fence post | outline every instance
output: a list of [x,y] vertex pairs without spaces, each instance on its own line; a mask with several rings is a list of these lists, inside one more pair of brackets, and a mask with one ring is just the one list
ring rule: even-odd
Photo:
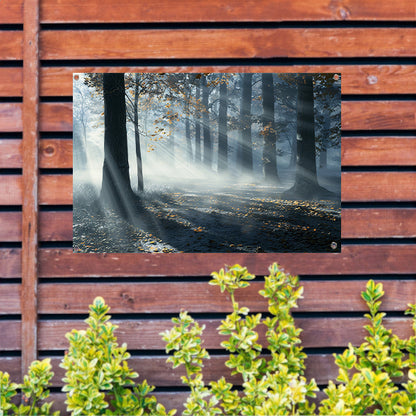
[[38,163],[39,128],[39,0],[24,0],[23,28],[24,32],[23,39],[23,139],[22,143],[23,159],[23,196],[22,219],[22,281],[21,300],[22,322],[21,332],[22,336],[22,374],[26,373],[29,365],[37,356],[37,282],[38,260],[38,182],[39,178]]

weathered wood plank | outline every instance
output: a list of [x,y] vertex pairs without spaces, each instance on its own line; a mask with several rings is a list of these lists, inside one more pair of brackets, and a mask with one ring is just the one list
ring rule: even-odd
[[[11,61],[18,60],[22,60],[23,56],[23,31],[13,30],[9,31],[5,30],[0,30],[0,40],[1,38],[0,47],[0,60],[7,60]],[[1,2],[1,4],[6,2]]]
[[341,156],[343,166],[414,166],[416,158],[416,137],[342,137]]
[[345,130],[381,130],[410,130],[416,128],[416,117],[415,113],[416,103],[413,101],[374,101],[370,103],[367,101],[347,101],[342,103],[342,129]]
[[23,127],[22,122],[22,103],[11,103],[0,103],[0,132],[21,132]]
[[[91,254],[73,253],[72,249],[40,249],[40,277],[59,277],[144,276],[206,276],[226,265],[238,263],[247,266],[251,272],[260,275],[267,274],[267,267],[274,262],[278,262],[284,268],[294,274],[308,275],[377,274],[402,274],[413,273],[416,269],[416,246],[408,244],[380,245],[343,245],[341,253],[287,253],[269,254],[265,253],[247,254],[187,254],[181,253],[168,255],[164,254],[136,254],[132,253],[114,254]],[[14,268],[9,267],[5,277],[14,277],[18,271]],[[5,259],[12,254],[0,251]]]
[[23,116],[22,163],[23,168],[22,181],[22,272],[21,300],[22,310],[22,375],[26,373],[27,368],[37,357],[37,302],[38,258],[38,212],[39,208],[38,199],[39,170],[38,166],[39,126],[38,116],[39,112],[39,12],[40,0],[25,0],[23,17],[24,25],[23,66]]
[[[72,155],[72,139],[41,139],[39,146],[39,168],[72,168],[72,164],[73,160]],[[22,168],[22,141],[19,139],[0,139],[0,168]]]
[[416,172],[349,172],[344,172],[342,175],[341,185],[342,195],[342,201],[416,201]]
[[0,334],[7,334],[7,336],[0,336],[0,351],[17,351],[21,350],[21,321],[17,320],[0,320]]
[[373,56],[410,57],[414,55],[414,49],[416,30],[407,28],[370,28],[320,29],[190,29],[164,30],[144,29],[139,31],[131,30],[64,30],[54,30],[41,32],[41,59],[48,60],[63,59],[139,59],[236,58],[310,57],[364,57]]
[[96,23],[119,22],[227,22],[231,21],[236,22],[258,21],[263,22],[325,20],[411,20],[414,16],[411,0],[404,0],[395,6],[385,1],[379,2],[371,0],[364,3],[357,0],[348,0],[341,3],[335,3],[324,0],[315,0],[312,8],[308,0],[299,0],[293,1],[289,4],[283,0],[250,0],[242,3],[237,0],[229,0],[225,1],[213,0],[206,2],[199,0],[182,0],[175,2],[174,8],[169,0],[161,0],[154,6],[132,0],[125,0],[121,8],[111,0],[94,0],[84,1],[62,0],[57,4],[52,0],[44,0],[41,4],[41,17],[43,23],[68,22],[92,22]]
[[21,273],[21,249],[0,249],[0,278],[11,278],[20,277]]
[[40,131],[55,131],[68,132],[72,131],[73,126],[72,117],[72,103],[42,103],[40,107],[39,121],[40,127]]
[[22,141],[19,139],[0,139],[0,168],[4,169],[5,168],[22,168]]
[[[407,94],[416,93],[416,65],[336,65],[332,66],[326,65],[296,65],[292,66],[186,66],[176,67],[172,66],[166,67],[82,67],[47,67],[41,69],[40,91],[42,96],[72,96],[72,73],[99,72],[117,71],[125,73],[132,72],[153,72],[157,73],[176,72],[264,72],[291,73],[317,73],[321,72],[332,73],[342,73],[341,89],[343,94]],[[17,84],[13,95],[19,95],[19,85]],[[4,68],[5,72],[10,68]],[[0,81],[1,79],[1,68],[0,70]]]
[[[0,97],[19,97],[23,95],[23,71],[21,67],[15,67],[17,68],[9,67],[2,67],[0,70]],[[2,4],[10,3],[12,2],[0,2],[0,9]],[[1,10],[0,15],[1,17]]]
[[21,284],[0,284],[0,315],[21,314],[21,301],[20,297],[21,293]]
[[[296,326],[303,329],[300,337],[304,348],[341,347],[347,347],[349,341],[354,345],[359,345],[364,341],[364,337],[368,334],[364,327],[369,321],[364,318],[331,318],[295,318]],[[165,344],[159,334],[173,326],[170,320],[151,320],[129,321],[113,320],[119,327],[115,333],[120,344],[126,342],[130,350],[164,350]],[[64,350],[68,348],[68,342],[64,335],[74,328],[85,329],[85,325],[81,321],[67,320],[63,321],[39,321],[39,350]],[[222,349],[220,343],[227,338],[218,334],[217,327],[221,324],[221,320],[203,320],[198,320],[199,324],[206,326],[203,337],[204,341],[204,347],[208,349]],[[386,318],[382,321],[386,327],[402,338],[407,338],[412,335],[411,318]],[[259,328],[259,342],[265,346],[265,325]]]
[[[347,20],[392,21],[412,20],[415,16],[412,0],[403,0],[396,4],[392,2],[371,0],[364,2],[357,0],[347,0],[340,3],[332,3],[325,0],[314,0],[313,8],[307,0],[299,0],[293,1],[289,4],[283,0],[266,0],[248,1],[243,4],[237,0],[229,0],[225,2],[217,0],[211,0],[210,2],[185,0],[177,1],[174,8],[169,0],[158,1],[157,7],[150,7],[146,4],[132,0],[125,0],[122,7],[114,7],[113,0],[92,0],[86,1],[62,0],[58,2],[51,0],[44,0],[41,4],[41,23],[63,23],[74,22],[78,23],[139,22],[147,23],[154,22],[241,22],[256,21],[265,22],[322,20],[327,21]],[[23,23],[23,0],[15,0],[10,2],[0,2],[0,23]]]
[[[88,310],[88,306],[99,293],[111,307],[111,313],[176,313],[180,310],[186,310],[192,313],[229,313],[233,311],[229,296],[221,295],[218,287],[212,286],[205,282],[158,283],[121,283],[43,284],[39,286],[39,313],[46,314],[64,313],[72,314],[83,313]],[[367,307],[361,296],[361,292],[365,290],[366,281],[302,281],[301,284],[304,288],[304,298],[299,301],[299,312],[349,312],[366,311]],[[402,311],[407,308],[407,304],[413,302],[416,297],[416,281],[402,280],[396,280],[383,282],[385,293],[383,298],[382,311]],[[236,292],[236,299],[242,305],[246,306],[252,311],[267,311],[267,301],[258,294],[264,286],[264,282],[252,282],[249,288]]]
[[0,2],[0,24],[6,24],[23,23],[23,0],[14,0],[12,1],[4,1]]
[[0,241],[5,242],[14,242],[21,241],[22,237],[22,212],[9,212],[0,212]]
[[397,208],[393,209],[342,209],[342,229],[341,233],[343,238],[411,238],[416,237],[416,209],[408,208]]

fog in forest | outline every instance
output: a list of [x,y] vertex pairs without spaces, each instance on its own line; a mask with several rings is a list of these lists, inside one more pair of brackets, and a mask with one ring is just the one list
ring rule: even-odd
[[167,74],[118,74],[118,82],[124,83],[116,98],[112,97],[116,87],[109,88],[112,80],[102,74],[74,74],[73,106],[74,160],[74,252],[83,252],[331,252],[340,250],[340,178],[341,78],[339,74],[222,74],[173,73]]

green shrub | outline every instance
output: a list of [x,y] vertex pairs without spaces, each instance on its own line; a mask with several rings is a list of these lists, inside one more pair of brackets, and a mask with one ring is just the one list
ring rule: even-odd
[[[54,402],[45,402],[38,406],[40,401],[45,401],[49,396],[49,392],[48,388],[53,374],[49,358],[42,361],[34,361],[29,368],[28,374],[24,376],[24,380],[22,384],[11,383],[9,379],[9,374],[0,371],[0,416],[11,414],[18,415],[57,416],[60,412],[55,412],[51,413],[51,407]],[[18,389],[21,389],[24,404],[17,406],[10,401],[16,395]]]
[[[226,366],[231,369],[231,375],[240,374],[243,380],[242,391],[236,388],[223,377],[218,381],[205,385],[202,375],[203,360],[209,358],[208,352],[202,348],[201,336],[204,328],[199,326],[186,312],[181,313],[179,318],[173,318],[174,328],[161,334],[166,343],[166,352],[174,352],[168,360],[174,368],[184,364],[187,375],[181,380],[192,389],[185,406],[184,415],[291,415],[314,414],[316,406],[308,401],[308,397],[314,397],[318,389],[314,380],[308,381],[303,377],[305,354],[302,350],[299,337],[301,330],[295,327],[290,311],[297,306],[297,300],[302,297],[303,288],[298,286],[298,277],[289,275],[280,270],[276,263],[269,268],[270,275],[265,278],[264,289],[259,292],[268,302],[268,310],[271,316],[263,320],[261,314],[249,314],[248,308],[239,306],[234,297],[235,290],[247,287],[254,277],[245,268],[238,265],[212,274],[213,278],[210,283],[229,293],[233,310],[218,328],[219,333],[229,338],[221,344],[230,354]],[[371,322],[365,326],[369,335],[360,347],[349,346],[343,354],[335,355],[335,363],[339,368],[338,385],[331,381],[324,392],[328,397],[319,404],[319,415],[352,415],[365,414],[388,415],[416,415],[415,335],[403,341],[382,325],[384,314],[379,312],[383,290],[382,285],[370,280],[362,295],[371,313],[365,315]],[[258,343],[258,325],[265,325],[267,345],[263,346]],[[402,377],[406,368],[408,383],[402,383],[400,390],[394,382],[397,377]],[[416,305],[410,305],[408,312],[413,315],[413,327],[416,333]],[[264,349],[268,350],[270,357],[266,360],[261,354]]]
[[[304,376],[306,354],[302,350],[300,338],[301,329],[296,328],[290,309],[297,307],[297,300],[302,297],[303,288],[299,286],[298,278],[285,273],[274,263],[260,293],[268,302],[269,317],[263,318],[261,314],[250,314],[249,308],[239,305],[235,298],[235,291],[249,286],[254,276],[239,265],[212,274],[211,283],[230,295],[232,310],[218,328],[219,333],[227,337],[221,344],[230,355],[226,363],[232,374],[241,375],[242,388],[235,387],[224,378],[205,385],[203,377],[204,360],[209,359],[209,354],[202,346],[203,328],[186,312],[181,312],[178,318],[172,318],[174,326],[161,334],[166,343],[166,351],[173,354],[167,359],[175,368],[184,365],[186,372],[181,381],[191,389],[182,414],[195,416],[228,415],[300,415],[313,414],[317,411],[322,415],[355,415],[364,414],[387,415],[416,415],[416,305],[411,305],[407,313],[412,315],[415,335],[406,340],[401,339],[383,326],[384,313],[380,313],[381,298],[384,294],[382,285],[370,280],[361,295],[369,309],[367,330],[368,335],[359,347],[350,346],[341,354],[334,354],[339,373],[335,384],[332,380],[323,391],[326,396],[317,408],[308,398],[315,398],[318,387],[313,379],[308,381]],[[139,376],[129,368],[127,361],[130,357],[125,344],[119,347],[114,332],[117,327],[110,322],[109,308],[101,297],[97,297],[91,305],[86,330],[73,330],[66,335],[71,345],[60,366],[66,370],[63,391],[67,392],[67,409],[74,415],[174,415],[176,410],[168,411],[150,394],[154,388],[145,381],[137,385],[133,380]],[[49,396],[48,387],[53,376],[50,359],[33,362],[22,384],[11,383],[8,373],[0,372],[0,415],[58,416],[59,412],[51,413],[52,402],[44,402]],[[265,325],[267,346],[259,343],[258,327]],[[11,400],[21,390],[24,404],[17,406]],[[399,387],[398,378],[407,379]]]
[[173,415],[174,411],[167,413],[164,407],[156,401],[155,396],[147,396],[154,388],[148,385],[146,381],[136,386],[134,380],[138,375],[129,368],[127,362],[130,355],[127,351],[127,345],[118,346],[114,332],[117,326],[109,322],[110,317],[108,314],[109,308],[101,297],[97,297],[90,307],[90,313],[86,321],[89,327],[85,330],[73,330],[66,335],[70,345],[68,353],[64,357],[61,367],[66,370],[63,391],[67,392],[67,408],[73,416],[82,415]]
[[[379,415],[408,415],[416,413],[415,335],[408,340],[402,340],[384,327],[382,321],[385,313],[378,312],[381,304],[380,298],[384,295],[382,284],[376,284],[371,279],[362,295],[369,308],[370,314],[364,315],[370,320],[370,324],[365,326],[369,335],[359,347],[354,347],[350,344],[343,354],[335,355],[335,362],[339,368],[338,385],[330,381],[328,388],[324,390],[328,398],[322,401],[319,411],[323,415],[356,415],[372,413]],[[394,379],[403,376],[405,368],[409,368],[407,375],[409,382],[401,385],[404,389],[400,390],[394,383]],[[415,306],[410,304],[411,309],[406,312],[415,315]],[[413,319],[413,328],[416,333],[416,320]],[[410,355],[405,360],[405,351]]]

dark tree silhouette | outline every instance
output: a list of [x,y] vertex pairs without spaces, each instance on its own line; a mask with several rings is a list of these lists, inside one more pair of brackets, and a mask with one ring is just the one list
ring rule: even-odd
[[228,148],[227,125],[227,111],[228,105],[227,86],[227,82],[223,79],[220,84],[220,98],[219,105],[218,128],[218,172],[223,172],[227,170],[228,166]]
[[310,74],[300,74],[297,79],[298,86],[297,107],[297,157],[295,181],[294,186],[282,195],[286,198],[309,199],[315,199],[323,197],[327,197],[331,195],[329,191],[319,185],[317,177],[316,162],[315,124],[314,109],[314,99],[313,76]]
[[209,108],[208,104],[209,94],[207,83],[206,75],[202,75],[200,79],[202,90],[202,100],[203,122],[203,131],[204,153],[203,160],[204,164],[207,168],[211,169],[212,165],[212,148],[210,127],[209,120]]
[[127,145],[126,114],[125,95],[124,74],[114,73],[109,73],[103,75],[104,109],[105,126],[104,139],[104,161],[103,168],[102,187],[100,197],[102,204],[115,210],[126,219],[132,206],[133,198],[133,192],[130,185]]
[[273,74],[269,73],[262,73],[262,86],[263,108],[262,120],[263,128],[262,133],[264,141],[263,154],[263,165],[266,182],[276,183],[278,179],[276,156],[276,141],[277,137],[274,119],[274,95]]
[[195,133],[195,162],[200,163],[202,159],[201,156],[201,118],[199,102],[201,95],[200,79],[196,77],[195,81],[196,87],[196,101],[197,105],[194,113]]
[[252,91],[252,73],[244,73],[242,79],[242,91],[240,111],[241,135],[241,139],[239,149],[238,158],[242,172],[245,173],[251,174],[253,170],[252,132],[251,127],[252,124],[251,115]]
[[144,188],[143,177],[142,160],[140,144],[139,122],[138,117],[139,105],[138,107],[139,98],[139,94],[140,74],[136,73],[135,75],[134,98],[134,122],[135,144],[136,155],[137,173],[138,191],[143,193]]

